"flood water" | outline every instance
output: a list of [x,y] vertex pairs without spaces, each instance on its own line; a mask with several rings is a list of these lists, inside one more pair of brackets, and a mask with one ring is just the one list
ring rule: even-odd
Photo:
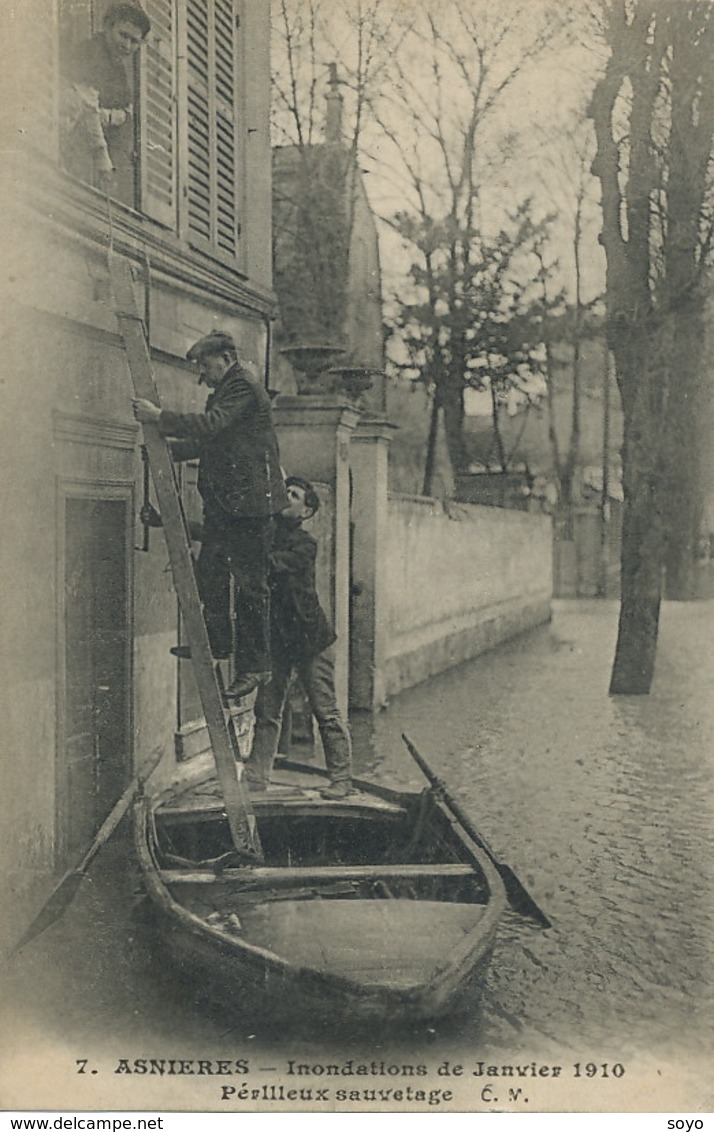
[[487,1045],[511,1044],[514,1030],[597,1046],[615,1037],[649,1046],[685,1040],[695,1048],[712,1033],[711,989],[714,972],[714,870],[711,857],[714,790],[713,603],[664,605],[655,682],[649,697],[609,697],[607,690],[616,639],[618,606],[614,603],[556,603],[552,623],[429,683],[428,694],[412,688],[377,719],[375,748],[364,771],[384,780],[418,784],[420,774],[400,743],[400,731],[406,731],[471,816],[497,856],[509,865],[553,922],[553,930],[542,933],[514,917],[504,934],[490,977],[482,1035]]
[[547,932],[510,912],[501,930],[478,1018],[400,1033],[354,1034],[347,1020],[329,1032],[311,1033],[304,1020],[276,1032],[267,1017],[241,1017],[203,998],[199,988],[183,985],[152,956],[142,919],[142,901],[129,844],[120,840],[103,852],[67,915],[12,961],[6,998],[17,1057],[29,1042],[34,1053],[60,1050],[67,1063],[103,1052],[130,1057],[235,1057],[249,1048],[264,1061],[331,1056],[427,1057],[434,1063],[468,1050],[472,1058],[504,1063],[517,1048],[527,1058],[601,1058],[624,1063],[635,1056],[677,1065],[711,1060],[713,1031],[714,873],[712,862],[714,735],[714,602],[663,605],[655,684],[649,696],[612,698],[607,690],[617,631],[616,602],[556,602],[552,622],[395,698],[374,720],[354,720],[356,775],[418,790],[424,781],[400,737],[406,731],[458,799],[498,857],[510,866],[554,924]]

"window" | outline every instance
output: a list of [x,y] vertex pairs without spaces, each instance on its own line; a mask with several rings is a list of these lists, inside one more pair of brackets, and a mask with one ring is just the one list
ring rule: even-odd
[[186,221],[190,241],[198,245],[209,244],[230,255],[236,255],[238,235],[236,198],[237,180],[236,157],[236,37],[237,19],[233,0],[186,0],[186,47],[187,73],[186,80],[187,163],[186,178],[187,212]]
[[[114,167],[108,187],[112,197],[136,208],[138,193],[138,153],[137,90],[139,67],[139,55],[127,60],[118,60],[108,52],[103,33],[103,16],[111,0],[60,0],[59,46],[60,94],[60,145],[62,164],[72,175],[105,190],[103,178]],[[105,116],[109,113],[121,115],[121,122],[108,121]]]
[[[121,128],[121,137],[128,146],[130,173],[117,169],[112,194],[179,233],[191,246],[233,260],[238,253],[240,229],[237,198],[240,149],[239,125],[242,90],[238,66],[239,0],[142,0],[152,26],[128,76],[133,93],[134,107],[133,119]],[[67,58],[79,41],[99,32],[107,0],[61,0],[61,57]],[[93,179],[75,163],[74,173],[86,180]]]

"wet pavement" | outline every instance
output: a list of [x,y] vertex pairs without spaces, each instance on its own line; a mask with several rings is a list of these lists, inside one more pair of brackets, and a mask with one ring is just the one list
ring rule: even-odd
[[607,690],[616,637],[618,606],[613,602],[555,602],[552,622],[394,699],[374,720],[354,720],[355,774],[398,786],[420,788],[424,780],[400,738],[405,731],[454,793],[498,857],[509,865],[554,923],[546,932],[510,912],[499,937],[479,1017],[403,1033],[356,1034],[348,1024],[315,1034],[304,1022],[274,1032],[267,1017],[237,1016],[155,961],[129,842],[120,838],[104,850],[67,915],[11,962],[5,992],[6,1016],[14,1020],[5,1037],[16,1051],[60,1051],[68,1064],[90,1055],[232,1057],[248,1048],[268,1058],[357,1056],[362,1049],[392,1057],[423,1051],[433,1062],[467,1049],[481,1060],[504,1062],[516,1047],[529,1057],[597,1057],[605,1050],[610,1063],[637,1056],[680,1063],[712,1057],[714,917],[712,834],[714,747],[714,601],[663,606],[655,682],[650,696],[610,698]]

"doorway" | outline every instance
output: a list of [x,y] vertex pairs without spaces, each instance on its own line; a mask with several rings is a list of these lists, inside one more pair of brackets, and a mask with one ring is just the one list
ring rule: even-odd
[[64,598],[60,629],[60,746],[58,764],[58,853],[64,858],[84,849],[125,787],[131,762],[131,670],[130,539],[130,499],[123,491],[120,497],[70,495],[64,499]]

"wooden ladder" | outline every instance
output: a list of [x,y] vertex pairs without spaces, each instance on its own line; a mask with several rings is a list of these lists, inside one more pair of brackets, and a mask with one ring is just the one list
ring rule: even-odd
[[[238,852],[256,860],[262,857],[255,816],[236,764],[239,754],[232,720],[224,702],[222,680],[214,664],[196,581],[189,537],[169,447],[155,423],[144,423],[141,428],[159,506],[172,574],[191,654],[194,674],[207,728],[234,846]],[[160,406],[143,319],[137,311],[131,262],[125,258],[110,252],[109,269],[116,315],[136,396]]]

